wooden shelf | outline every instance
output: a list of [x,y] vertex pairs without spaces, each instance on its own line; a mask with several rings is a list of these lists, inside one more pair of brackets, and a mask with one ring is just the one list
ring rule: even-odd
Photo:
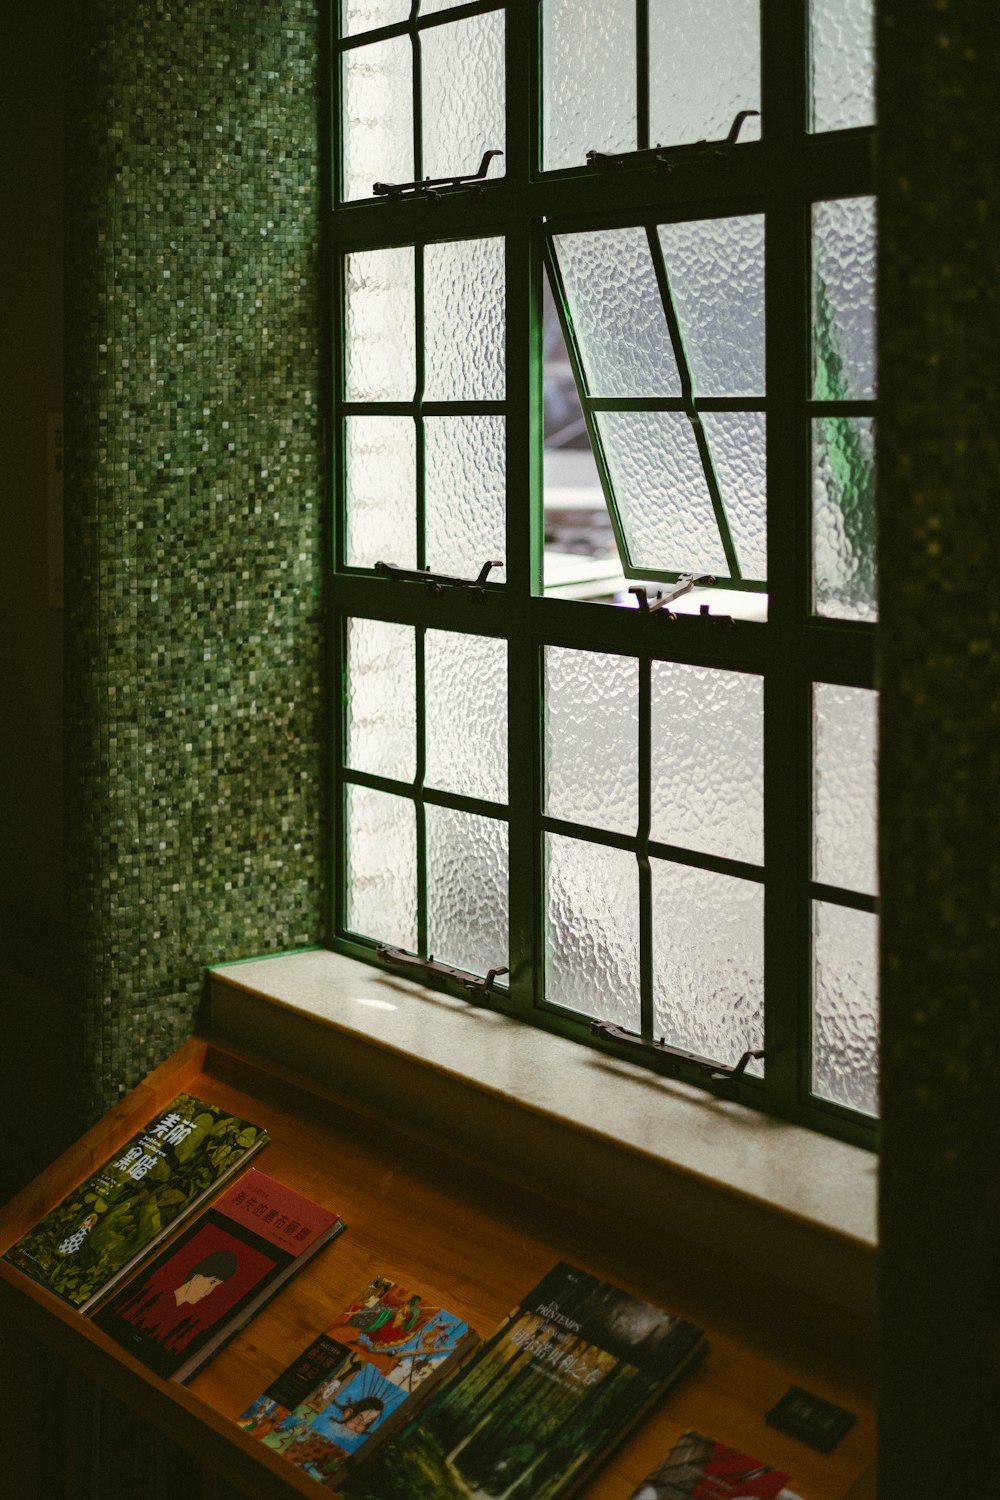
[[[687,1245],[681,1226],[675,1241],[589,1213],[586,1201],[569,1210],[498,1174],[491,1165],[405,1126],[405,1100],[396,1118],[389,1118],[233,1046],[208,1038],[195,1038],[168,1060],[0,1213],[1,1253],[180,1091],[188,1091],[268,1128],[271,1139],[256,1165],[342,1215],[348,1228],[186,1388],[158,1379],[78,1313],[0,1261],[0,1336],[6,1341],[14,1324],[24,1327],[235,1486],[260,1499],[319,1494],[322,1488],[240,1430],[233,1420],[362,1286],[380,1272],[424,1288],[486,1335],[555,1261],[563,1258],[704,1325],[709,1337],[709,1354],[617,1452],[584,1493],[587,1500],[625,1500],[669,1447],[677,1427],[698,1429],[789,1471],[802,1500],[861,1500],[874,1495],[875,1420],[871,1353],[802,1300],[793,1307],[782,1294],[741,1273],[738,1246],[713,1258]],[[793,1382],[854,1411],[859,1420],[832,1455],[823,1455],[765,1425],[764,1414]]]

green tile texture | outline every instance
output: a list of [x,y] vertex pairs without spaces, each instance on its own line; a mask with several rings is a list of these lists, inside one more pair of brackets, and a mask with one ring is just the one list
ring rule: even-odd
[[1000,297],[1000,185],[995,146],[1000,116],[1000,33],[995,6],[983,0],[881,0],[879,25],[880,389],[879,445],[882,738],[880,803],[883,919],[881,1306],[883,1337],[880,1495],[889,1500],[1000,1493],[991,1452],[1000,1405],[1000,618],[1000,421]]
[[72,0],[68,27],[66,483],[67,988],[77,1127],[96,1117],[192,1032],[206,964],[317,941],[324,905],[321,518],[318,6],[299,0],[236,6],[216,0]]

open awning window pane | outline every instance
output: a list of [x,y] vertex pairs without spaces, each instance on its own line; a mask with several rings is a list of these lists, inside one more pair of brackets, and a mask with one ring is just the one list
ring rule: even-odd
[[597,424],[627,551],[622,566],[640,576],[655,577],[661,569],[728,576],[728,567],[695,434],[683,412],[600,412]]
[[615,533],[621,566],[626,577],[659,580],[694,571],[748,587],[763,587],[766,574],[766,481],[764,223],[760,214],[553,234],[551,242],[553,293],[560,314],[582,410]]

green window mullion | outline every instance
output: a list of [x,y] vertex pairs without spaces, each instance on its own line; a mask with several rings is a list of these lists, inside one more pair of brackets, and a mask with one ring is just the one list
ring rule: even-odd
[[649,147],[650,70],[649,65],[649,0],[636,0],[636,59],[637,149],[643,150]]
[[509,194],[508,212],[501,226],[505,235],[506,323],[507,583],[508,661],[509,932],[509,1010],[529,1017],[543,991],[544,877],[540,818],[542,746],[542,657],[532,632],[531,603],[542,582],[542,445],[543,373],[542,346],[542,260],[539,235],[526,210],[529,183],[538,159],[539,16],[536,4],[515,4],[506,9],[506,78],[507,128],[504,193]]
[[649,839],[651,823],[652,689],[651,678],[651,660],[647,655],[638,659],[638,742],[637,765],[638,791],[638,817],[636,853],[638,869],[639,925],[640,1031],[643,1038],[650,1041],[654,1036],[652,876],[649,857]]
[[646,235],[681,383],[682,398],[695,438],[730,576],[735,581],[740,581],[742,575],[725,508],[703,426],[696,408],[691,373],[659,238],[654,225],[646,224]]
[[332,845],[335,875],[329,908],[332,932],[339,935],[346,931],[348,853],[346,804],[347,788],[343,774],[346,746],[347,680],[347,616],[331,610],[328,627],[328,638],[335,690],[331,697],[329,717],[332,746],[331,762],[332,778],[335,794],[331,799]]
[[412,109],[414,181],[420,181],[423,176],[422,135],[422,67],[420,33],[414,28],[411,32],[412,66]]
[[851,891],[844,888],[832,886],[816,881],[811,881],[809,888],[811,899],[868,913],[877,916],[881,910],[878,896]]
[[423,627],[416,627],[415,632],[416,760],[414,790],[416,834],[417,904],[417,953],[427,957],[428,949],[426,841],[426,821],[423,791],[426,768],[426,742],[425,631]]
[[415,245],[414,250],[415,363],[414,417],[415,423],[415,483],[416,564],[419,571],[426,567],[426,533],[425,432],[423,416],[423,399],[425,384],[424,300],[424,245]]
[[[606,411],[627,412],[687,412],[690,404],[682,395],[661,397],[586,397],[587,405],[595,414]],[[760,397],[698,397],[698,411],[745,412],[767,411],[767,401]]]
[[[440,789],[421,786],[421,799],[425,805],[433,805],[501,821],[508,821],[508,809],[505,805]],[[392,795],[412,798],[414,789],[412,783],[400,781],[373,773],[345,768],[342,773],[345,782],[366,787]]]
[[764,834],[765,882],[764,914],[765,1074],[768,1091],[779,1106],[794,1113],[802,1108],[809,1072],[808,1039],[810,1020],[809,906],[807,884],[811,852],[811,827],[809,823],[811,688],[806,675],[791,671],[787,667],[764,676],[764,791],[766,812]]

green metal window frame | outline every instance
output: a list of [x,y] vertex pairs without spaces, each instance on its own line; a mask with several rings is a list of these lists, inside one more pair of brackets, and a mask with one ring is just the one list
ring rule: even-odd
[[[505,985],[477,998],[508,1014],[769,1113],[863,1145],[875,1144],[876,1120],[811,1094],[812,901],[877,912],[877,898],[820,885],[812,877],[812,698],[814,681],[874,688],[874,629],[866,623],[817,616],[812,609],[811,432],[813,416],[872,414],[872,402],[814,402],[810,385],[810,230],[814,201],[872,194],[871,129],[808,134],[807,0],[778,0],[761,6],[761,140],[736,146],[719,172],[679,150],[677,170],[665,176],[639,165],[608,175],[585,167],[540,172],[540,0],[507,5],[505,174],[480,187],[445,189],[431,206],[422,195],[338,203],[337,142],[342,52],[355,38],[340,41],[334,0],[327,53],[331,152],[327,189],[326,248],[330,276],[328,421],[332,501],[327,619],[331,683],[333,878],[329,945],[341,953],[378,965],[377,945],[346,927],[346,788],[356,784],[407,796],[417,809],[418,835],[425,805],[434,803],[507,820],[510,832],[509,974]],[[783,315],[768,318],[766,332],[768,567],[768,623],[679,618],[544,596],[542,592],[542,281],[551,229],[746,214],[765,215],[765,301]],[[412,576],[388,578],[344,562],[345,482],[344,417],[359,409],[344,402],[342,258],[353,251],[493,236],[504,237],[506,270],[507,582],[433,592]],[[764,883],[765,1075],[723,1082],[681,1057],[592,1034],[589,1017],[544,1002],[544,834],[547,828],[635,852],[640,882],[642,1035],[654,1041],[650,944],[649,854]],[[413,784],[368,775],[345,766],[345,621],[355,616],[413,626],[419,642],[428,628],[499,637],[509,645],[508,803],[501,806],[430,789],[423,784],[423,679],[418,648],[417,775]],[[650,666],[656,659],[756,674],[763,678],[765,828],[762,867],[649,842]],[[639,677],[640,821],[636,836],[620,837],[543,815],[543,649],[545,644],[636,657]],[[424,26],[500,8],[490,0],[424,18]],[[417,905],[420,952],[426,956],[426,892],[421,882]],[[417,35],[421,23],[412,17],[372,35]],[[425,415],[418,372],[417,398],[399,405],[400,415]],[[431,976],[427,983],[468,998],[460,982]],[[434,403],[434,414],[478,409],[475,403]],[[422,466],[418,451],[418,529],[422,529]]]

